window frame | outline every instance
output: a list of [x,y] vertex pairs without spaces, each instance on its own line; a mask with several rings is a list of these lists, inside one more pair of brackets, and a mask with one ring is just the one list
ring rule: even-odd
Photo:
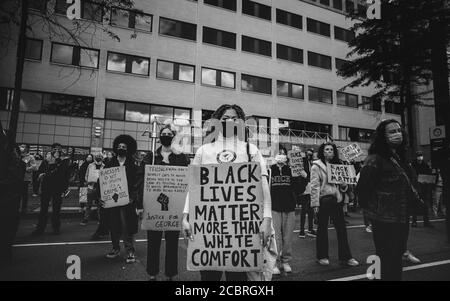
[[[277,8],[276,9],[276,23],[279,24],[293,28],[297,29],[298,30],[303,30],[303,16],[301,15],[290,12]],[[279,21],[279,14],[286,14],[286,16],[292,15],[291,19],[292,21],[292,17],[299,17],[300,19],[300,27],[294,26],[291,24],[286,24],[290,22],[288,21],[285,23]]]
[[[231,0],[217,0],[218,4],[218,5],[217,5],[209,3],[205,3],[206,0],[202,2],[204,3],[202,4],[212,6],[218,8],[224,9],[230,11],[237,12],[237,0],[233,0],[235,5],[235,9],[227,8],[223,6],[223,4],[229,2]],[[219,5],[221,2],[222,4],[222,5]]]
[[[268,78],[260,76],[258,76],[247,74],[242,73],[241,76],[241,91],[249,92],[252,93],[256,93],[266,95],[273,95],[272,78]],[[244,89],[242,84],[243,82],[243,78],[246,76],[258,79],[270,80],[270,93],[261,92],[261,91],[250,90]]]
[[[198,27],[197,24],[187,22],[183,21],[160,16],[159,18],[158,27],[158,34],[161,36],[175,38],[181,39],[194,42],[197,42],[198,37],[197,32]],[[161,33],[161,22],[162,20],[166,20],[171,21],[178,23],[182,25],[184,24],[191,25],[195,26],[195,39],[192,39],[184,37],[173,35],[172,35]],[[177,28],[177,32],[180,31],[180,35],[182,31]]]
[[[197,66],[184,63],[177,62],[165,60],[163,59],[157,59],[156,74],[156,78],[158,79],[175,81],[187,83],[195,83],[196,75],[196,67]],[[171,79],[163,77],[158,76],[158,70],[159,62],[164,62],[173,64],[173,76],[177,75],[178,79],[174,79],[174,78]],[[181,65],[186,66],[193,67],[193,72],[194,70],[193,77],[193,81],[189,81],[181,80],[179,78],[179,70]],[[174,69],[178,69],[177,71]]]
[[[342,92],[341,91],[337,91],[336,94],[336,101],[337,105],[343,107],[347,107],[357,109],[359,109],[359,98],[357,94]],[[349,101],[351,96],[356,96],[356,106],[349,105],[350,103]],[[345,96],[345,99],[344,104],[340,103],[339,102],[339,95]]]
[[[241,35],[241,51],[244,52],[248,53],[255,54],[267,57],[271,57],[271,59],[273,54],[272,51],[272,41],[268,41],[252,37],[244,35]],[[244,48],[244,39],[246,38],[251,39],[253,42],[253,46],[255,49],[255,40],[257,43],[257,47],[256,47],[259,51],[261,48],[260,46],[262,41],[262,43],[269,43],[270,45],[270,55],[264,54],[264,53],[246,50]]]
[[[241,11],[242,15],[250,16],[253,17],[267,21],[272,22],[272,6],[267,5],[259,3],[254,1],[248,0],[242,0],[242,4]],[[270,18],[268,19],[264,17],[261,16],[260,10],[259,8],[255,10],[256,7],[269,8],[270,10],[270,15],[269,13]],[[256,14],[251,14],[244,12],[244,2],[248,2],[248,4],[251,4],[253,8],[252,9],[255,13]]]
[[[308,61],[308,66],[310,66],[326,70],[332,71],[332,57],[327,55],[322,54],[311,51],[308,51],[307,55]],[[317,55],[319,64],[317,64],[321,66],[312,65],[310,62],[310,54],[313,55]],[[322,66],[323,60],[326,58],[330,59],[329,60],[329,67],[331,68],[326,68]]]
[[[277,80],[277,96],[301,100],[305,100],[305,86],[302,84],[295,83],[279,80]],[[278,92],[278,84],[281,83],[288,84],[288,95],[280,95]],[[300,98],[298,97],[293,96],[293,85],[300,86],[302,87],[302,95]]]
[[[81,9],[80,14],[81,12],[81,16],[80,16],[82,20],[86,20],[98,23],[102,23],[103,22],[105,18],[105,14],[103,10],[101,12],[101,20],[97,20],[85,17],[85,6],[84,8],[85,3],[90,3],[96,5],[101,6],[101,4],[94,1],[86,0],[80,0]],[[62,12],[58,11],[57,7],[58,5],[58,0],[55,0],[54,5],[54,10],[55,14],[59,15],[63,15],[66,16],[66,12]],[[69,6],[69,4],[65,3],[66,7],[65,6],[66,10]],[[64,2],[66,0],[60,0]],[[50,1],[51,0],[47,1],[50,2]]]
[[[300,64],[304,64],[304,50],[302,49],[277,43],[276,45],[277,47],[276,49],[277,53],[276,55],[277,59],[283,60],[291,62]],[[293,55],[292,57],[292,50],[297,50],[301,52],[301,62],[299,62],[295,60],[292,59]],[[280,51],[279,47],[283,47],[287,49],[288,54],[288,58],[284,58],[280,57]],[[289,55],[290,53],[291,55]]]
[[[201,85],[208,86],[206,87],[211,87],[222,88],[232,90],[236,90],[236,72],[234,72],[223,70],[207,67],[203,67],[202,65],[201,70]],[[218,81],[219,78],[221,83],[221,76],[222,72],[229,73],[234,75],[233,88],[228,87],[220,85],[217,85]],[[203,71],[204,69],[217,71],[216,72],[216,85],[212,85],[204,83],[203,82]]]
[[[111,9],[109,23],[110,26],[120,28],[129,29],[141,32],[148,33],[152,33],[153,29],[154,15],[152,14],[142,12],[138,12],[137,10],[121,8],[120,7],[113,6]],[[132,15],[134,19],[134,26],[136,26],[136,20],[137,14],[143,15],[151,17],[150,30],[146,30],[139,28],[112,24],[113,14],[113,10],[120,10],[129,12],[128,19],[128,24],[130,25]]]
[[[322,88],[314,86],[308,86],[308,101],[317,103],[321,103],[331,105],[335,104],[334,103],[333,94],[333,90],[329,89]],[[315,100],[311,99],[311,96],[310,89],[317,89],[317,90],[319,94],[319,100]],[[323,97],[322,91],[323,92],[325,91],[330,92],[331,98],[331,102],[328,102],[322,101]]]
[[[97,49],[93,48],[74,45],[58,42],[52,41],[51,44],[50,62],[53,64],[83,68],[85,68],[99,70],[100,58],[100,49]],[[53,61],[53,53],[54,49],[53,47],[55,44],[72,47],[72,63],[70,64],[62,63]],[[80,65],[81,51],[83,49],[92,51],[96,51],[98,55],[97,65],[96,67],[86,66]],[[76,62],[79,64],[74,64],[74,62]]]
[[[25,50],[24,58],[27,60],[34,61],[42,61],[43,52],[43,48],[44,40],[35,38],[26,37],[25,40]],[[39,59],[31,58],[29,58],[25,57],[26,56],[27,42],[28,40],[37,41],[41,42],[40,43],[40,55]]]
[[[331,38],[331,24],[327,23],[317,20],[307,17],[307,32],[313,33],[324,37]],[[327,26],[328,30],[328,34],[324,34],[321,32],[322,27],[320,26]],[[315,24],[313,28],[316,29],[318,29],[318,31],[314,31],[310,30],[310,19]]]
[[[228,49],[235,50],[237,49],[237,34],[232,32],[227,31],[214,28],[206,26],[203,26],[202,29],[202,43],[204,44],[211,45]],[[231,47],[223,45],[223,42],[222,45],[221,45],[208,42],[205,42],[205,30],[212,30],[216,32],[217,33],[222,33],[230,34],[234,35],[234,47]],[[222,42],[223,40],[223,34],[222,35]]]

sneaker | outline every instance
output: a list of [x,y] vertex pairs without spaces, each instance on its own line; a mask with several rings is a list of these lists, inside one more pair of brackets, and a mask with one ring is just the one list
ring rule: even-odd
[[351,266],[349,267],[354,267],[359,266],[359,262],[356,259],[352,258],[346,261],[341,262],[342,265]]
[[127,257],[126,259],[126,263],[134,263],[136,260],[134,252],[129,252]]
[[298,237],[301,238],[305,238],[306,236],[305,235],[305,231],[300,231]]
[[365,229],[365,232],[369,233],[373,233],[372,232],[371,226],[367,226]]
[[80,223],[81,226],[86,226],[88,224],[88,220],[87,219],[83,219]]
[[283,269],[285,273],[291,273],[292,271],[292,269],[288,263],[283,263]]
[[330,263],[328,259],[326,258],[322,258],[324,259],[321,259],[317,261],[318,263],[319,264],[323,266],[328,266]]
[[275,275],[280,275],[281,273],[278,267],[276,265],[273,269],[272,274]]
[[113,249],[113,250],[106,255],[106,258],[111,259],[113,259],[119,256],[120,254],[120,250]]
[[403,258],[404,260],[413,264],[417,264],[421,263],[421,260],[414,256],[410,251],[406,251],[403,255]]
[[315,230],[310,230],[309,232],[308,230],[307,236],[312,238],[316,238],[317,234]]

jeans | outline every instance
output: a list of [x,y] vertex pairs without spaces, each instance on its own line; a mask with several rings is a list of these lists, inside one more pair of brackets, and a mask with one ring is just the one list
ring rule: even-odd
[[47,225],[48,211],[50,199],[52,203],[52,215],[51,219],[52,227],[54,231],[59,231],[61,222],[60,221],[60,214],[62,202],[61,193],[59,192],[41,192],[41,206],[40,210],[38,223],[37,228],[40,231],[44,231]]
[[108,218],[109,217],[107,209],[100,207],[98,207],[99,224],[95,233],[97,235],[107,235],[109,231],[108,226],[109,223]]
[[313,230],[313,225],[314,213],[312,208],[310,205],[310,194],[300,195],[301,203],[300,224],[300,232],[304,232],[305,228],[306,214],[308,215],[308,230],[311,231]]
[[328,222],[330,217],[333,219],[335,228],[337,233],[338,245],[338,256],[340,261],[346,261],[352,258],[351,252],[349,246],[346,227],[345,223],[342,203],[329,207],[319,207],[318,218],[318,226],[316,242],[316,253],[317,259],[329,258],[328,251]]
[[[164,231],[165,241],[166,241],[165,254],[165,275],[168,277],[172,277],[178,274],[178,253],[179,231]],[[160,249],[163,231],[147,231],[148,244],[147,251],[147,273],[151,276],[155,276],[159,274],[160,260]]]
[[[127,231],[127,227],[125,211],[125,207],[120,207],[118,208],[112,208],[106,210],[119,210],[119,215],[110,215],[111,221],[110,225],[111,237],[112,244],[114,250],[120,250],[120,238],[122,237],[126,251],[129,252],[135,252],[134,245],[134,236]],[[120,222],[111,220],[115,218],[120,218]]]
[[[224,272],[220,271],[200,271],[201,281],[220,281]],[[245,272],[225,272],[226,281],[247,281],[247,273]]]
[[276,242],[278,249],[278,257],[277,261],[283,263],[289,263],[292,258],[292,245],[293,233],[295,225],[295,212],[282,212],[272,211],[272,216],[273,224],[275,231],[275,236]]
[[376,249],[376,255],[379,256],[381,263],[381,280],[386,281],[401,281],[402,277],[402,257],[406,246],[405,243],[407,241],[409,225],[408,223],[400,224],[402,223],[386,223],[373,220],[372,223],[374,244]]

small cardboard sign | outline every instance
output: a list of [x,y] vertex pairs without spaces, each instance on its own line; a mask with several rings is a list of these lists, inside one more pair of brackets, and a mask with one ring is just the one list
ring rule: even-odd
[[301,154],[300,150],[292,150],[288,152],[289,163],[292,171],[292,176],[295,177],[299,177],[301,173],[304,169],[303,164],[303,158]]
[[122,206],[129,204],[129,196],[127,180],[125,166],[121,166],[117,167],[108,168],[100,170],[100,185],[101,197],[105,204],[104,208],[110,208]]
[[335,184],[357,184],[356,172],[354,167],[353,165],[333,164],[327,164],[328,183]]
[[347,161],[349,162],[356,159],[357,158],[362,154],[362,151],[360,147],[357,143],[353,143],[341,149],[341,152],[346,160]]

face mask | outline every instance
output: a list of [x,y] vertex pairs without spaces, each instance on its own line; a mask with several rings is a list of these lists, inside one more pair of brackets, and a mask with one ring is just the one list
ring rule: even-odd
[[418,156],[420,157],[417,157],[418,162],[419,161],[423,161],[424,157],[422,156]]
[[278,154],[277,156],[276,154],[275,161],[279,164],[285,164],[287,162],[287,158],[286,155]]
[[87,158],[86,161],[88,162],[92,162],[92,159],[91,158]]
[[173,138],[174,137],[168,136],[161,136],[160,139],[162,145],[166,147],[167,147],[171,146]]
[[122,157],[126,156],[127,152],[127,150],[123,149],[118,149],[117,151],[117,155],[121,157]]
[[19,149],[21,153],[25,152],[25,148],[21,148],[23,147],[19,148]]
[[398,146],[399,145],[403,142],[403,138],[402,133],[396,133],[392,134],[388,134],[387,137],[388,142],[392,145]]
[[102,159],[100,158],[96,158],[95,160],[97,164],[100,164],[102,161]]

